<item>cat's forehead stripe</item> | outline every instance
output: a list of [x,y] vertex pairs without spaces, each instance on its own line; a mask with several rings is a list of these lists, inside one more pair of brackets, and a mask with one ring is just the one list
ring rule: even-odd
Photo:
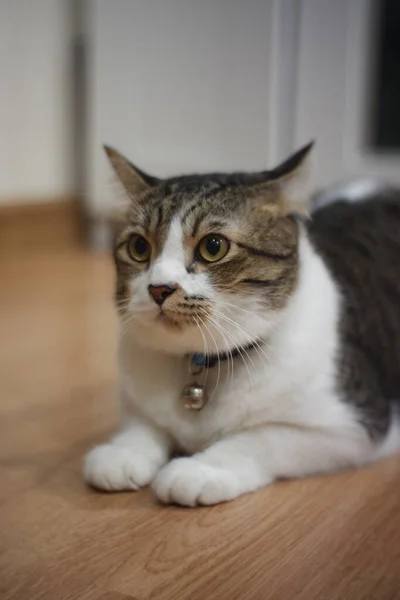
[[[209,214],[213,212],[214,204],[209,198],[202,197],[201,190],[198,194],[186,195],[174,194],[164,197],[154,198],[148,203],[144,222],[144,229],[149,233],[154,232],[159,238],[164,240],[168,230],[174,218],[178,218],[184,229],[188,229],[189,235],[195,235],[198,231],[200,224]],[[224,212],[219,205],[218,210],[219,213]]]
[[188,205],[188,207],[186,207],[182,215],[182,223],[185,225],[188,219],[192,214],[198,207],[198,203],[197,201],[195,201]]

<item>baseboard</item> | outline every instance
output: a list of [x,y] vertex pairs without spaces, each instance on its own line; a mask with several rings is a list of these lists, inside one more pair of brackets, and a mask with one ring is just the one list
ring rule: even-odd
[[0,205],[0,251],[5,252],[14,252],[19,250],[36,249],[55,249],[76,246],[85,240],[86,225],[80,202],[75,198],[63,198],[53,202],[6,205]]

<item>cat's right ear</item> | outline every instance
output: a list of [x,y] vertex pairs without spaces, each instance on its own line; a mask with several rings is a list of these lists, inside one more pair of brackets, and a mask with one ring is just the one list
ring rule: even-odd
[[104,149],[115,173],[119,181],[122,185],[126,193],[129,200],[133,202],[137,201],[138,197],[150,188],[158,184],[160,180],[143,172],[131,163],[122,155],[111,147],[104,145]]

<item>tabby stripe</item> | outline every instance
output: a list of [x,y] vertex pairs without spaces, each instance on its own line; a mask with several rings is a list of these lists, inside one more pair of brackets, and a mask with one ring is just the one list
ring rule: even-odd
[[192,214],[197,207],[198,205],[198,199],[196,199],[196,201],[189,205],[189,206],[186,210],[182,216],[182,224],[184,225],[189,216]]
[[267,252],[260,249],[249,246],[241,243],[236,243],[239,247],[248,251],[249,253],[265,257],[266,258],[278,260],[285,260],[293,256],[294,251],[292,251],[287,254],[278,254],[271,252]]
[[137,221],[130,220],[128,221],[129,229],[130,230],[138,230],[142,229],[142,223]]
[[222,223],[224,222],[217,220],[215,220],[208,223],[207,222],[207,226],[209,230],[215,230],[214,233],[215,233],[219,232],[217,231],[223,229],[226,225],[226,223]]
[[282,277],[275,280],[270,280],[248,279],[244,279],[239,282],[239,284],[241,284],[252,285],[262,287],[267,287],[277,285],[280,283],[283,278]]
[[160,226],[163,220],[163,209],[162,204],[159,204],[158,208],[156,226],[155,224],[155,229],[158,229]]
[[202,197],[205,199],[208,199],[214,196],[217,192],[218,191],[223,188],[226,187],[221,184],[214,183],[211,189],[203,191]]
[[151,222],[151,213],[149,212],[145,215],[144,228],[144,229],[147,235],[149,233]]
[[192,237],[195,237],[198,233],[200,226],[203,220],[205,219],[206,215],[204,214],[198,216],[194,224],[192,231]]
[[177,198],[172,197],[168,197],[168,198],[164,200],[163,205],[164,212],[163,216],[164,220],[164,224],[170,224],[175,213],[178,202]]

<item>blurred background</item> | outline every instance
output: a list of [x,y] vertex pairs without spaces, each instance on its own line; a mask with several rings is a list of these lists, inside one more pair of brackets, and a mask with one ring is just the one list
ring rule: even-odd
[[112,202],[109,169],[101,148],[103,142],[116,147],[140,167],[159,176],[187,171],[261,169],[272,166],[289,153],[312,138],[317,139],[315,185],[320,186],[357,176],[369,176],[400,183],[400,2],[394,0],[166,0],[0,0],[0,231],[9,237],[14,215],[35,222],[47,223],[50,237],[56,213],[65,221],[70,218],[72,201],[80,233],[94,247],[103,247],[107,241],[102,218]]
[[[114,203],[112,174],[101,146],[105,143],[115,147],[141,168],[159,177],[190,171],[267,169],[310,140],[316,138],[314,184],[318,188],[355,177],[379,178],[400,185],[400,0],[0,0],[0,595],[3,600],[74,598],[180,597],[256,598],[273,583],[278,597],[298,597],[299,589],[309,598],[399,598],[399,473],[398,464],[300,484],[302,488],[277,487],[275,505],[270,496],[247,512],[241,504],[233,520],[214,512],[222,529],[210,527],[211,520],[174,511],[160,520],[151,494],[106,496],[84,490],[81,460],[90,447],[109,438],[116,428],[116,370],[117,316],[113,304],[114,276],[106,217]],[[244,551],[235,557],[229,540],[238,540]],[[227,593],[220,595],[215,576],[219,572]],[[226,579],[226,564],[237,577]],[[173,533],[161,525],[173,521]],[[253,549],[265,563],[253,560]]]

